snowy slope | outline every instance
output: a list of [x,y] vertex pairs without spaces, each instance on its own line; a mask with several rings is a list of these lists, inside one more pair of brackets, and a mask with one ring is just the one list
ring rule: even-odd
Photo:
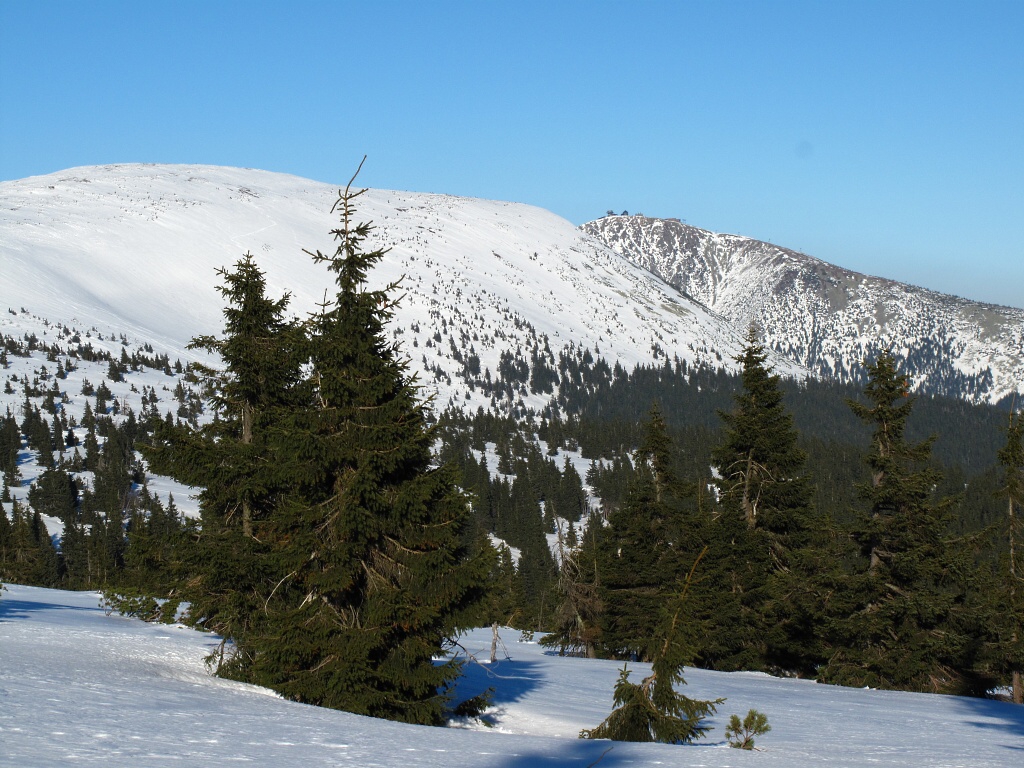
[[[510,656],[491,666],[469,665],[463,684],[466,694],[494,685],[493,728],[445,729],[402,725],[288,702],[265,690],[208,676],[202,661],[217,639],[179,626],[151,625],[102,612],[97,594],[11,586],[0,597],[0,765],[21,768],[92,764],[115,768],[145,765],[208,766],[241,763],[256,766],[388,766],[472,767],[592,766],[605,753],[601,766],[648,765],[784,768],[891,766],[986,768],[1018,766],[1024,746],[1024,708],[997,702],[942,696],[847,689],[750,673],[720,673],[687,669],[688,694],[699,698],[726,697],[706,739],[691,747],[578,741],[578,730],[596,725],[609,712],[617,663],[553,656],[505,629],[502,636]],[[730,713],[744,714],[751,706],[767,714],[773,730],[758,740],[759,752],[742,752],[726,746],[722,729]],[[462,639],[465,649],[486,659],[490,631],[479,630]]]
[[907,361],[908,372],[922,390],[993,403],[1024,387],[1024,310],[984,304],[842,269],[804,254],[748,238],[705,231],[673,219],[656,219],[638,216],[609,216],[583,225],[581,229],[742,328],[757,320],[771,347],[820,375],[848,380],[855,375],[864,357],[882,348],[891,348]]
[[[61,408],[66,419],[74,418],[79,425],[73,430],[79,446],[53,452],[53,460],[70,459],[75,451],[84,452],[82,445],[87,432],[81,422],[87,403],[95,406],[95,397],[83,394],[84,383],[88,382],[94,387],[104,381],[118,405],[117,413],[108,414],[115,423],[121,423],[129,409],[138,417],[147,410],[143,397],[150,394],[149,406],[161,414],[176,413],[179,405],[173,394],[182,376],[143,366],[138,371],[129,371],[121,382],[108,380],[108,364],[101,361],[76,360],[66,355],[57,358],[68,367],[65,379],[56,379],[56,364],[39,348],[27,356],[8,355],[7,368],[0,367],[0,416],[10,411],[20,423],[24,416],[25,397],[23,387],[24,381],[35,382],[40,390],[48,390],[56,384],[62,393]],[[85,343],[97,352],[111,353],[116,359],[124,349],[130,354],[141,350],[144,342],[125,344],[118,335],[72,326],[58,326],[43,318],[20,310],[0,310],[0,336],[20,340],[33,335],[39,343],[67,351]],[[167,477],[149,474],[146,479],[149,490],[166,504],[172,495],[178,509],[189,516],[198,515],[197,489],[183,485]],[[45,469],[37,453],[24,445],[19,455],[20,482],[10,489],[13,498],[26,505],[31,487]],[[55,518],[43,516],[50,535],[58,538],[63,530],[63,523]],[[92,472],[75,473],[88,486],[92,483]],[[43,407],[44,396],[35,396],[28,399],[34,407]],[[0,503],[0,511],[12,512],[12,503]],[[52,414],[43,411],[46,419],[52,423]]]
[[[197,166],[121,165],[79,168],[52,175],[0,183],[0,307],[24,308],[51,321],[123,332],[181,356],[191,336],[217,332],[222,326],[215,268],[232,264],[247,251],[255,254],[274,295],[291,291],[296,313],[313,311],[331,285],[328,273],[302,250],[334,251],[329,233],[339,222],[329,211],[337,195],[337,186],[256,170]],[[501,351],[549,346],[554,356],[569,345],[588,348],[628,367],[654,360],[654,344],[686,361],[731,366],[742,336],[727,322],[549,212],[527,205],[427,194],[370,190],[359,201],[359,217],[376,222],[376,241],[393,249],[371,276],[376,286],[402,278],[405,297],[399,306],[393,330],[416,369],[432,373],[423,381],[439,390],[439,403],[487,404],[479,392],[468,392],[455,354],[477,353],[483,368],[495,372]],[[779,359],[780,371],[800,376],[803,369]],[[543,405],[547,397],[525,396],[526,405]]]

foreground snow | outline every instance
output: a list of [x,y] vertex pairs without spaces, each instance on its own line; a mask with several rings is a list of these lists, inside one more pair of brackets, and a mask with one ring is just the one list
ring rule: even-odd
[[[502,633],[510,658],[493,665],[469,664],[463,684],[466,694],[495,686],[494,728],[447,729],[407,726],[288,702],[263,689],[216,679],[207,674],[202,661],[215,639],[180,626],[158,626],[103,613],[97,592],[75,593],[10,585],[0,598],[0,765],[24,768],[75,764],[207,766],[238,762],[269,766],[476,766],[593,765],[610,746],[599,765],[750,766],[1018,766],[1024,756],[1024,709],[1007,704],[950,697],[844,689],[753,674],[688,670],[689,694],[702,697],[727,697],[708,739],[696,746],[641,745],[577,740],[578,729],[596,725],[609,710],[617,663],[550,656],[534,643],[518,643],[512,630]],[[723,729],[729,713],[745,713],[751,706],[767,713],[774,730],[758,742],[763,752],[740,752],[724,745]],[[491,632],[481,629],[462,639],[467,650],[485,658]]]

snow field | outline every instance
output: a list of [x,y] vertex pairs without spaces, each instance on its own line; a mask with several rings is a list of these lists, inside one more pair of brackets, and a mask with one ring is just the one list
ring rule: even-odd
[[[726,697],[706,739],[691,747],[577,740],[579,729],[596,726],[609,712],[619,662],[560,657],[534,642],[517,642],[518,632],[504,628],[500,633],[509,659],[500,651],[496,664],[469,662],[458,690],[464,697],[494,686],[494,707],[486,714],[492,729],[478,723],[450,728],[409,726],[289,702],[264,689],[209,677],[202,661],[219,639],[178,625],[153,625],[115,615],[106,615],[95,592],[68,592],[10,585],[0,597],[0,702],[0,765],[21,768],[96,764],[112,768],[146,765],[204,766],[238,763],[260,766],[503,766],[590,766],[606,752],[600,766],[675,766],[797,768],[817,766],[975,768],[1019,766],[1024,746],[1024,708],[998,702],[933,695],[848,689],[752,673],[723,673],[686,669],[687,695],[702,698]],[[744,752],[725,745],[723,729],[731,713],[744,714],[752,707],[767,714],[773,731],[757,740],[762,751]],[[462,652],[487,660],[491,629],[479,629],[461,638]],[[644,675],[647,666],[629,664],[635,675]]]

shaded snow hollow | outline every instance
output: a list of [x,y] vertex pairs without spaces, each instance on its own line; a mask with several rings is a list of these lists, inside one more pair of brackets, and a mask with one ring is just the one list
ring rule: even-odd
[[[493,728],[434,728],[404,725],[285,701],[266,689],[218,679],[207,674],[203,660],[218,638],[180,626],[155,625],[104,613],[96,592],[70,592],[9,585],[0,598],[0,765],[24,767],[98,764],[110,768],[147,765],[208,766],[240,763],[258,766],[501,766],[590,766],[603,756],[599,766],[675,766],[795,768],[806,766],[933,766],[973,768],[1020,765],[1024,749],[1024,708],[1004,703],[944,696],[849,689],[751,673],[721,673],[687,669],[688,695],[705,698],[726,697],[707,739],[693,746],[679,746],[582,741],[575,737],[581,728],[595,726],[608,712],[619,663],[556,656],[535,643],[518,643],[518,632],[503,629],[502,638],[509,655],[493,665],[469,663],[460,685],[465,696],[494,685]],[[725,745],[723,729],[730,713],[744,714],[751,706],[766,713],[774,730],[757,741],[763,752],[741,752]],[[476,630],[461,639],[464,649],[485,660],[491,630]],[[635,664],[636,675],[646,672],[645,665]]]

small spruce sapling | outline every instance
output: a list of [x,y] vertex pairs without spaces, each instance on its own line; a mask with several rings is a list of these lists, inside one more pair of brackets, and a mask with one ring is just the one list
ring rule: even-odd
[[697,567],[707,548],[698,557],[686,579],[672,615],[663,624],[659,631],[660,646],[652,661],[651,673],[638,684],[630,682],[628,668],[624,665],[614,689],[615,710],[595,729],[583,729],[579,738],[637,742],[656,742],[672,744],[687,744],[703,737],[710,727],[703,720],[713,714],[724,699],[708,700],[692,699],[674,690],[685,683],[681,670],[690,652],[681,627],[685,617],[686,598]]
[[742,722],[737,714],[731,715],[729,723],[724,731],[731,747],[748,750],[755,750],[754,737],[763,735],[771,731],[766,715],[754,709],[750,709]]

